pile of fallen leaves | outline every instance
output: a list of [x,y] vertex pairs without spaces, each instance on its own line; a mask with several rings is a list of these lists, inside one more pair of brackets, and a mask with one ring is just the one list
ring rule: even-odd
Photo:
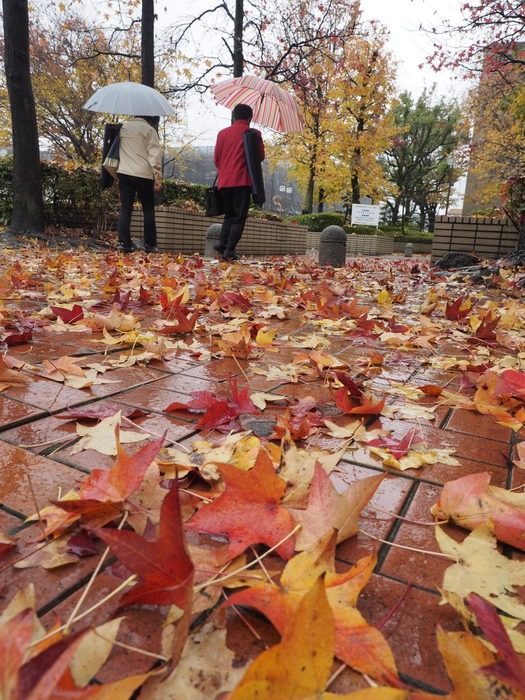
[[[53,252],[35,247],[32,251],[2,251],[0,389],[28,384],[39,376],[85,391],[111,379],[113,369],[183,358],[205,363],[214,358],[232,358],[240,370],[217,391],[196,391],[187,400],[168,403],[162,411],[194,420],[194,436],[186,445],[167,442],[164,436],[148,439],[119,407],[106,402],[64,411],[55,418],[77,424],[72,450],[93,449],[116,458],[110,468],[97,468],[50,503],[35,509],[33,551],[19,555],[17,533],[0,533],[0,567],[33,568],[35,586],[41,569],[73,566],[90,556],[98,562],[71,614],[45,630],[36,611],[32,585],[9,598],[0,618],[1,698],[180,698],[276,699],[307,698],[426,699],[437,695],[410,687],[400,675],[383,631],[369,624],[357,607],[358,599],[375,569],[374,553],[349,566],[336,563],[336,546],[359,532],[359,516],[388,472],[355,481],[341,494],[330,479],[344,453],[365,445],[387,470],[430,469],[434,463],[460,464],[449,449],[423,443],[417,421],[432,421],[438,406],[450,406],[493,416],[494,421],[518,433],[525,423],[524,310],[515,270],[500,271],[482,291],[430,270],[426,263],[409,260],[355,260],[342,270],[321,269],[311,260],[296,258],[221,264],[190,257]],[[437,631],[439,648],[454,688],[448,698],[525,698],[524,635],[525,607],[518,594],[525,581],[523,561],[500,553],[498,542],[525,551],[525,495],[491,486],[489,474],[479,473],[446,483],[433,509],[438,547],[452,559],[442,582],[442,600],[456,609],[465,631]],[[110,664],[123,618],[132,615],[159,634],[158,650],[142,649],[150,662],[147,670],[104,683],[104,667]],[[36,346],[41,333],[88,333],[94,346],[106,350],[103,363],[78,354],[30,362],[31,353],[11,352],[16,346]],[[229,614],[241,615],[249,627],[247,610],[262,614],[276,631],[274,638],[240,661],[228,647],[225,622]],[[459,387],[400,384],[381,380],[382,366],[399,361],[458,372]],[[341,696],[328,690],[342,668],[357,672],[356,691]],[[408,422],[403,436],[370,426],[378,416]],[[448,536],[442,526],[448,520],[471,532],[460,543]],[[311,397],[307,384],[322,379],[327,396]],[[524,456],[517,444],[515,466],[522,469]],[[279,385],[279,391],[256,391],[258,385]],[[440,349],[454,345],[464,351],[450,355]],[[97,624],[89,622],[92,611],[99,612]],[[139,450],[122,447],[140,441]],[[338,450],[322,447],[340,441]],[[302,388],[287,394],[286,386]]]

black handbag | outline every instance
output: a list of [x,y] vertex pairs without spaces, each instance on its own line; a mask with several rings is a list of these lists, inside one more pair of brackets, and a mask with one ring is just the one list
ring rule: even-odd
[[216,185],[217,181],[217,176],[213,184],[213,185],[205,190],[204,200],[205,206],[205,216],[210,217],[220,216],[224,214],[224,210],[221,196],[219,190]]
[[120,132],[121,124],[111,124],[109,123],[105,125],[102,157],[103,161],[101,171],[100,184],[102,189],[109,187],[114,183],[117,177],[116,171],[119,163]]

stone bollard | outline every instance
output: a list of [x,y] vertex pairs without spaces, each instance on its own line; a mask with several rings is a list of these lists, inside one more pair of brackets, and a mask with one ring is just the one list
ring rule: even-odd
[[205,244],[204,257],[215,257],[218,253],[214,250],[214,246],[219,243],[222,224],[218,223],[214,223],[208,227],[205,240]]
[[404,253],[405,257],[412,257],[413,253],[413,243],[409,243],[406,243]]
[[319,254],[319,265],[324,266],[341,267],[345,266],[346,258],[347,237],[343,228],[336,225],[330,225],[325,228],[320,235]]

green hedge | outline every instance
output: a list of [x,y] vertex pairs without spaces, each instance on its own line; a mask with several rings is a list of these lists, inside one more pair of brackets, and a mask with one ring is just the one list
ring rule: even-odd
[[[113,227],[118,211],[118,193],[115,187],[102,191],[99,184],[100,172],[95,168],[84,166],[67,168],[53,163],[41,162],[42,190],[44,205],[44,221],[46,226],[84,228],[87,232],[100,234]],[[12,169],[12,156],[0,158],[0,220],[3,225],[7,225],[11,219],[13,204]]]
[[189,206],[190,208],[195,204],[202,208],[204,207],[204,196],[207,186],[193,183],[188,183],[178,180],[164,180],[160,196],[160,204],[185,207]]
[[344,215],[337,213],[321,213],[304,214],[291,217],[286,220],[307,226],[309,231],[322,232],[328,225],[334,225],[343,226],[344,220]]

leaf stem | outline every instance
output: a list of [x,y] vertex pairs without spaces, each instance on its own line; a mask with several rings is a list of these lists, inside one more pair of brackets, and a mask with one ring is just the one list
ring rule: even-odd
[[380,538],[367,532],[360,528],[359,531],[362,534],[372,539],[388,545],[394,547],[399,548],[418,553],[426,554],[430,555],[444,558],[448,559],[452,561],[458,561],[455,557],[444,553],[421,549],[407,546],[388,541]]
[[[217,584],[227,580],[250,568],[255,563],[252,561],[234,571],[227,574],[227,575],[214,579],[213,577],[206,582],[197,586],[194,586],[194,593],[204,589],[208,586]],[[301,528],[301,524],[297,524],[290,533],[283,538],[276,544],[259,557],[257,561],[266,557],[280,546],[297,532]]]

